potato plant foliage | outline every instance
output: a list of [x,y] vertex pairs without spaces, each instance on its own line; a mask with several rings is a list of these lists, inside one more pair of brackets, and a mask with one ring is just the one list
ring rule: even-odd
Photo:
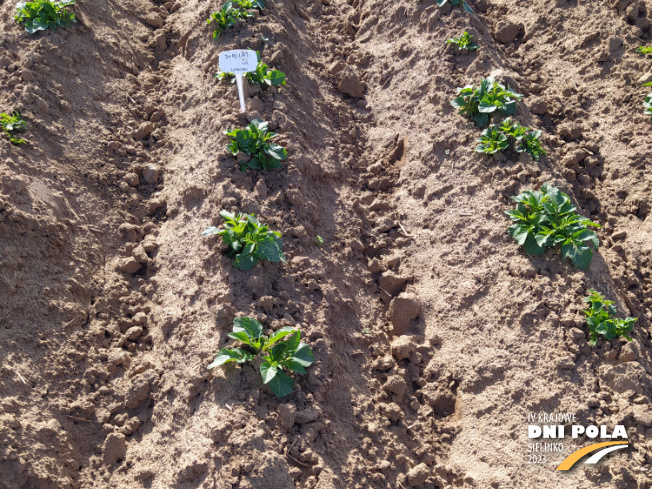
[[19,2],[16,7],[15,21],[24,26],[26,31],[30,34],[34,34],[40,31],[49,29],[53,30],[66,27],[76,21],[74,12],[68,9],[75,4],[75,0],[63,0],[56,2],[45,0],[34,0]]
[[24,140],[17,136],[18,134],[27,130],[27,124],[18,111],[15,111],[10,114],[2,113],[0,115],[0,127],[5,135],[9,138],[10,142],[16,145],[25,144]]
[[231,339],[242,342],[244,346],[240,348],[222,348],[207,369],[211,369],[230,362],[245,363],[253,360],[256,356],[261,355],[263,361],[260,366],[260,371],[264,384],[268,385],[274,394],[279,398],[283,397],[291,393],[293,389],[293,379],[289,374],[293,373],[306,374],[306,370],[314,361],[314,355],[308,346],[300,341],[300,330],[289,326],[281,328],[268,337],[264,335],[261,323],[253,317],[240,317],[234,319],[232,332],[227,334]]
[[227,149],[236,157],[240,151],[252,156],[250,160],[240,165],[243,172],[248,168],[260,170],[263,169],[277,169],[282,167],[281,161],[287,158],[287,153],[286,149],[279,145],[272,143],[272,139],[276,138],[278,134],[268,131],[268,122],[258,119],[253,119],[246,129],[227,131],[224,133],[233,140],[228,144]]
[[513,141],[514,148],[517,153],[529,153],[535,161],[539,161],[540,157],[547,154],[540,141],[541,131],[533,131],[508,117],[499,125],[490,124],[490,126],[481,133],[481,137],[476,140],[480,143],[476,148],[476,152],[487,154],[495,154],[508,148]]
[[246,9],[256,9],[261,10],[265,8],[264,0],[233,0],[235,4],[241,8]]
[[245,271],[252,269],[259,261],[266,260],[273,262],[286,262],[286,258],[282,250],[281,233],[269,230],[268,226],[264,225],[252,214],[236,214],[221,210],[220,215],[224,220],[223,229],[212,226],[208,227],[202,234],[204,236],[219,235],[228,247],[227,254],[233,258],[233,266]]
[[459,114],[465,115],[473,120],[478,127],[482,127],[487,124],[494,115],[498,115],[509,116],[515,114],[517,100],[522,99],[522,95],[516,92],[491,78],[482,79],[479,88],[473,85],[469,85],[458,89],[458,96],[451,102],[452,106],[459,110]]
[[[645,110],[644,113],[652,118],[652,92],[645,97],[643,105]],[[652,82],[650,82],[643,85],[644,86],[652,86]]]
[[464,0],[436,0],[437,5],[440,7],[446,6],[444,5],[449,4],[453,7],[458,6],[462,6],[464,10],[470,13],[473,13],[473,11]]
[[547,248],[561,245],[561,254],[563,258],[570,258],[573,264],[583,270],[588,268],[592,259],[593,251],[590,244],[597,249],[599,245],[598,236],[586,226],[602,227],[587,218],[575,213],[576,207],[572,204],[569,196],[550,184],[546,183],[541,186],[541,191],[526,191],[512,198],[517,204],[517,209],[505,211],[515,223],[509,227],[508,232],[519,245],[523,246],[528,254],[539,255],[544,253]]
[[[258,62],[256,71],[246,73],[246,77],[250,83],[259,85],[264,89],[265,89],[271,86],[282,86],[286,85],[286,76],[282,71],[269,69],[268,65],[261,60],[260,52],[256,51]],[[235,82],[235,75],[231,73],[220,72],[215,75],[220,80],[232,79],[232,83]]]
[[637,318],[629,317],[622,319],[616,317],[617,311],[613,301],[605,300],[604,296],[595,290],[589,289],[589,295],[583,299],[588,305],[587,309],[583,311],[587,318],[587,323],[589,330],[589,342],[593,345],[597,344],[598,335],[604,336],[608,341],[622,336],[629,341],[633,341],[630,335]]
[[472,41],[473,36],[466,31],[458,37],[454,37],[446,41],[446,44],[453,44],[457,46],[459,51],[465,50],[468,51],[474,51],[479,49],[479,47],[476,43]]
[[245,19],[253,16],[248,10],[240,8],[231,1],[227,1],[220,10],[212,14],[206,22],[210,24],[213,23],[214,25],[213,39],[217,39],[222,33],[236,24],[239,19]]

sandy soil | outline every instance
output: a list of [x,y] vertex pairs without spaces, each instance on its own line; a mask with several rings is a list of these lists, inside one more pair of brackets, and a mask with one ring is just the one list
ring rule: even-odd
[[[633,52],[649,40],[651,14],[642,0],[470,1],[474,14],[427,0],[268,0],[266,10],[213,41],[206,20],[221,4],[201,1],[111,0],[76,4],[76,26],[31,37],[12,21],[15,4],[0,1],[0,111],[20,109],[30,125],[27,146],[15,147],[0,139],[0,488],[312,489],[369,488],[651,488],[652,237],[649,117],[643,115],[644,82],[652,79],[652,59]],[[588,271],[580,271],[551,250],[538,258],[525,255],[507,234],[509,196],[549,181],[571,195],[580,212],[601,224],[601,245]],[[317,359],[308,376],[297,376],[294,393],[278,401],[251,366],[206,370],[237,315],[255,316],[271,331],[287,325],[299,326]],[[496,159],[474,153],[478,129],[449,105],[457,89],[492,74],[524,95],[516,117],[542,132],[548,156],[538,162],[510,153]],[[630,446],[593,466],[581,466],[561,475],[554,469],[564,457],[590,440],[565,440],[563,453],[549,453],[546,463],[528,464],[527,413],[573,412],[583,424],[626,425]],[[219,210],[252,212],[283,234],[288,265],[265,263],[246,273],[235,269],[214,240],[200,237],[206,226],[219,224]],[[226,149],[224,132],[259,117],[268,120],[291,155],[281,171],[241,172]],[[215,80],[219,51],[237,48],[259,49],[265,61],[288,74],[288,86],[265,91],[247,86],[247,116],[240,115],[235,86]],[[593,287],[615,300],[622,314],[638,317],[631,344],[621,339],[588,345],[582,298]],[[475,54],[458,54],[443,42],[467,29],[482,48]]]

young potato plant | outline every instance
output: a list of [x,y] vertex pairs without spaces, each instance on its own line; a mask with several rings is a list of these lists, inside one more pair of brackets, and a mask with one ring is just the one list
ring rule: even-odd
[[540,157],[547,154],[540,141],[541,131],[528,131],[525,135],[518,139],[515,148],[517,152],[521,153],[525,152],[531,155],[535,161],[539,161]]
[[235,4],[239,7],[243,9],[256,9],[261,10],[265,8],[264,0],[233,0]]
[[244,271],[252,269],[259,261],[266,260],[276,263],[280,261],[286,263],[286,258],[282,251],[281,233],[274,231],[270,231],[267,225],[262,225],[254,214],[236,214],[221,210],[220,215],[224,220],[223,229],[212,226],[208,227],[202,234],[203,236],[220,235],[224,244],[228,246],[227,255],[233,258],[233,265],[237,268]]
[[452,106],[459,110],[459,114],[465,115],[473,120],[478,127],[482,127],[488,123],[493,115],[499,115],[507,116],[515,114],[516,109],[516,102],[524,97],[520,94],[514,92],[511,88],[507,87],[491,78],[482,79],[480,86],[469,85],[458,89],[458,96],[451,103]]
[[0,115],[0,127],[5,135],[9,138],[10,142],[16,145],[26,144],[26,142],[16,135],[27,130],[27,124],[18,111],[15,111],[10,114],[2,113]]
[[492,124],[481,133],[481,137],[476,140],[480,143],[476,148],[476,152],[487,154],[495,154],[509,147],[507,136],[500,128],[493,124]]
[[469,13],[473,13],[473,11],[464,0],[436,0],[437,6],[442,7],[448,3],[453,7],[457,6],[461,6]]
[[452,44],[457,45],[459,51],[465,50],[468,51],[474,51],[479,49],[478,45],[472,41],[473,36],[466,31],[458,37],[454,37],[446,41],[446,44]]
[[[282,86],[286,85],[286,75],[282,72],[278,70],[270,70],[267,64],[262,62],[260,53],[257,50],[258,63],[255,72],[250,72],[246,73],[246,78],[253,84],[259,84],[264,90],[270,86]],[[235,82],[235,78],[234,74],[219,71],[215,76],[220,80],[225,80],[231,78],[232,83]]]
[[284,327],[276,331],[269,337],[263,335],[263,329],[261,323],[253,317],[240,317],[234,319],[232,332],[227,335],[231,338],[244,344],[243,348],[222,348],[207,369],[212,369],[229,362],[245,363],[251,361],[260,354],[263,360],[260,366],[260,371],[263,381],[277,397],[281,398],[291,393],[294,385],[291,373],[307,374],[306,370],[314,361],[314,355],[308,346],[300,341],[300,330],[292,327]]
[[520,153],[526,152],[532,156],[535,161],[538,161],[541,156],[547,154],[542,146],[540,139],[541,131],[531,131],[526,127],[509,117],[502,122],[499,126],[492,124],[482,132],[481,137],[476,140],[480,143],[476,148],[476,152],[487,154],[494,154],[503,150],[509,147],[511,140],[515,142],[515,150]]
[[589,244],[597,249],[599,245],[598,236],[586,226],[602,227],[586,218],[575,213],[576,207],[572,204],[569,196],[550,184],[544,183],[539,191],[526,191],[512,198],[517,204],[517,209],[505,211],[515,223],[507,229],[509,233],[519,245],[523,246],[528,254],[539,255],[544,253],[547,248],[561,245],[561,254],[563,258],[570,258],[573,264],[583,270],[587,269],[592,259],[593,251]]
[[636,50],[635,52],[645,55],[648,54],[652,54],[652,46],[639,46]]
[[589,330],[589,342],[593,345],[597,344],[598,335],[604,336],[608,341],[622,336],[629,341],[633,341],[630,335],[637,318],[629,317],[622,319],[616,317],[617,311],[613,301],[605,300],[604,296],[595,290],[589,289],[589,296],[585,297],[584,301],[588,303],[588,308],[583,311],[587,318],[587,323]]
[[222,33],[236,24],[239,19],[245,19],[253,16],[248,10],[235,7],[234,6],[232,1],[227,1],[222,7],[222,9],[212,14],[210,18],[206,22],[210,24],[214,23],[213,39],[217,39]]
[[259,119],[255,119],[244,129],[225,131],[225,134],[232,139],[227,148],[235,157],[241,151],[253,157],[250,160],[241,164],[241,171],[245,171],[248,168],[260,170],[265,169],[269,170],[273,169],[277,169],[282,167],[281,161],[287,159],[287,153],[286,149],[279,145],[270,142],[278,135],[268,131],[268,123]]
[[20,1],[16,7],[15,21],[24,26],[26,31],[30,34],[34,34],[39,31],[50,29],[64,28],[76,21],[74,12],[67,9],[75,4],[75,0],[63,0],[56,2],[45,0]]
[[[652,92],[645,97],[644,101],[643,106],[645,110],[644,113],[652,118]],[[652,86],[652,82],[648,82],[650,83],[646,83],[642,86]]]

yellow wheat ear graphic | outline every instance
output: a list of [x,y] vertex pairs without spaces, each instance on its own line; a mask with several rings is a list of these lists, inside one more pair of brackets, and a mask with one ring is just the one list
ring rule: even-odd
[[578,461],[584,456],[592,452],[600,450],[587,460],[584,464],[596,464],[599,460],[612,451],[624,448],[628,446],[628,442],[603,442],[590,445],[574,452],[565,459],[563,461],[555,470],[568,470]]

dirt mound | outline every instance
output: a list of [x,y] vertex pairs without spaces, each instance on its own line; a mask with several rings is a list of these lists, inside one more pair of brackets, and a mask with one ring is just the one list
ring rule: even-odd
[[[12,22],[14,5],[0,4],[0,109],[21,111],[30,124],[26,147],[0,146],[0,488],[359,488],[530,487],[534,486],[650,488],[650,398],[652,394],[650,240],[649,120],[642,114],[639,78],[652,72],[652,61],[632,51],[650,37],[650,16],[643,2],[468,1],[474,13],[425,1],[268,0],[267,8],[212,41],[206,21],[218,3],[113,1],[77,4],[75,27],[30,37]],[[509,196],[549,181],[571,195],[581,213],[602,224],[601,246],[588,271],[580,271],[554,253],[527,257],[506,233]],[[251,366],[206,370],[214,354],[225,345],[235,315],[256,316],[268,331],[289,325],[300,327],[317,360],[307,375],[297,377],[293,393],[278,401]],[[491,159],[473,152],[479,131],[449,105],[457,89],[492,74],[525,96],[516,117],[541,131],[548,155],[538,163],[514,154]],[[594,467],[559,475],[554,469],[575,445],[542,464],[528,464],[528,413],[574,412],[583,423],[627,426],[630,447]],[[265,263],[246,273],[234,268],[214,239],[200,237],[206,226],[219,225],[219,210],[253,213],[282,234],[288,265]],[[267,119],[290,155],[282,171],[241,171],[225,147],[224,132],[256,118]],[[287,88],[247,86],[247,115],[240,114],[235,85],[215,80],[220,51],[245,47],[258,50],[268,64],[287,73]],[[620,312],[638,317],[632,341],[587,342],[581,299],[593,287],[616,301]],[[462,56],[443,43],[468,29],[481,50]]]

